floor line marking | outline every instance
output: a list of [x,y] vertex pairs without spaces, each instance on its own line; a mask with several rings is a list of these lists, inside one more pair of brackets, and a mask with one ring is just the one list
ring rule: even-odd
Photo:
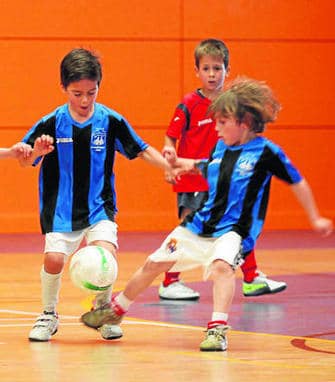
[[[155,321],[145,320],[139,319],[137,318],[127,317],[127,319],[123,320],[122,323],[130,325],[146,325],[151,326],[164,327],[188,330],[200,331],[204,331],[204,327],[186,325]],[[297,336],[267,333],[249,332],[241,331],[237,331],[232,329],[231,332],[238,334],[249,334],[258,336],[277,337],[282,337],[290,339],[302,339],[310,341],[319,341],[331,343],[334,343],[334,340]],[[27,315],[38,316],[40,313],[4,309],[0,309],[0,313],[9,313],[19,315]],[[74,325],[83,325],[81,322],[67,323],[62,322],[62,319],[70,319],[79,320],[81,316],[60,315],[61,325],[67,326]],[[27,326],[31,326],[28,324],[1,324],[0,322],[0,327],[10,327]],[[16,319],[11,318],[15,322]],[[8,317],[7,321],[11,319]]]

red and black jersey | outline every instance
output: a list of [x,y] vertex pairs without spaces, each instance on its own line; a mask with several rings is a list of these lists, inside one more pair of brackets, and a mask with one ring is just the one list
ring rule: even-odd
[[[207,159],[211,151],[215,145],[218,138],[215,129],[215,124],[214,120],[208,113],[208,109],[212,101],[203,96],[198,89],[195,91],[186,95],[176,109],[169,126],[166,135],[178,141],[177,153],[179,157],[197,159]],[[200,175],[194,175],[186,174],[181,177],[180,181],[172,187],[175,192],[195,192],[206,191],[208,188],[207,181]]]

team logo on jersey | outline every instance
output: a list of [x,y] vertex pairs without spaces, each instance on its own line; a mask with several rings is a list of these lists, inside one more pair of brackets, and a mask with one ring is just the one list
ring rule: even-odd
[[251,156],[244,156],[238,160],[237,165],[238,170],[240,175],[247,175],[254,171],[253,170],[257,161],[257,160],[255,157]]
[[177,240],[175,238],[171,238],[167,244],[166,247],[166,251],[170,254],[176,251],[177,249]]
[[101,151],[105,149],[106,143],[106,133],[105,131],[101,129],[102,130],[98,130],[93,134],[92,135],[91,142],[91,146],[92,150],[97,151]]

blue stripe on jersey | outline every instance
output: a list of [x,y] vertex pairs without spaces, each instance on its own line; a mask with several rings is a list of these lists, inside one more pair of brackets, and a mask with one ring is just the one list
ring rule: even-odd
[[122,116],[110,109],[100,104],[95,104],[95,110],[93,116],[83,124],[74,121],[69,114],[67,105],[63,105],[47,116],[38,121],[26,135],[23,140],[33,145],[36,138],[42,134],[48,134],[55,138],[55,150],[45,157],[41,165],[39,182],[40,204],[40,216],[42,232],[68,232],[81,229],[105,219],[114,220],[114,216],[117,211],[116,207],[113,170],[115,151],[118,151],[129,159],[133,159],[148,146],[135,132]]
[[208,198],[202,207],[187,217],[181,224],[193,232],[201,236],[218,237],[226,232],[234,231],[240,234],[244,240],[244,251],[252,250],[262,229],[266,213],[271,177],[275,176],[290,184],[299,182],[302,178],[297,170],[279,147],[263,137],[257,137],[244,145],[233,147],[226,146],[222,140],[218,142],[206,165],[207,180],[209,185]]

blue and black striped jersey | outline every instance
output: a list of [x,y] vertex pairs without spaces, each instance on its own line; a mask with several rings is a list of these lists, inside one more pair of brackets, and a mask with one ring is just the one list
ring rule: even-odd
[[39,120],[26,135],[23,141],[33,146],[35,139],[43,134],[47,134],[53,137],[55,142],[55,150],[44,157],[41,164],[39,180],[40,218],[42,232],[69,232],[85,228],[102,220],[108,219],[113,221],[117,211],[115,194],[113,169],[115,152],[118,151],[129,159],[133,159],[148,146],[135,132],[126,120],[119,114],[103,105],[96,103],[94,112],[91,118],[82,124],[77,122],[71,117],[66,104],[59,107],[51,113]]
[[181,224],[191,231],[201,236],[208,237],[218,237],[227,232],[234,231],[241,235],[243,239],[243,252],[252,250],[263,226],[268,204],[271,178],[274,176],[290,184],[298,183],[303,179],[298,171],[280,148],[266,138],[258,136],[244,145],[236,146],[227,146],[221,139],[215,146],[208,161],[201,162],[200,166],[209,184],[209,191],[200,208],[186,217]]

